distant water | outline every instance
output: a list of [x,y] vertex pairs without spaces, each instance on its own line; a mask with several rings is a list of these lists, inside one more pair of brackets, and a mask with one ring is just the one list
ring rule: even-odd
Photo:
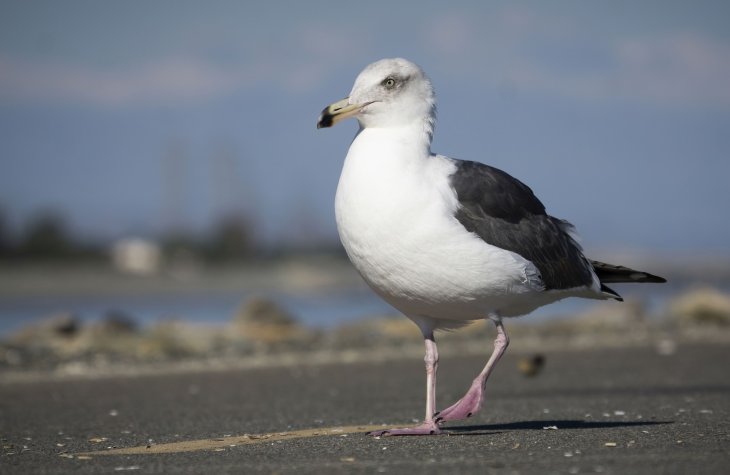
[[[100,319],[112,312],[128,315],[142,325],[173,319],[198,323],[224,324],[230,321],[242,304],[253,295],[242,292],[202,292],[198,293],[167,293],[136,295],[85,295],[0,297],[0,336],[48,316],[64,312],[71,313],[86,321]],[[318,328],[329,328],[375,315],[398,315],[396,311],[365,287],[352,290],[303,294],[285,293],[256,293],[274,300],[306,326]],[[659,285],[617,285],[613,286],[626,298],[639,298],[646,302],[649,313],[661,311],[668,299],[687,288],[689,284],[675,283]],[[542,321],[551,317],[571,315],[585,310],[594,305],[594,301],[579,299],[569,299],[537,310],[529,317],[531,321]],[[730,291],[727,286],[721,290]]]
[[[102,318],[112,312],[127,315],[143,325],[171,319],[200,323],[225,324],[231,320],[245,301],[252,296],[243,292],[210,292],[206,293],[170,293],[135,295],[92,295],[13,297],[0,298],[0,336],[23,326],[54,314],[71,313],[83,321],[91,321]],[[356,320],[366,316],[392,314],[394,310],[366,289],[359,289],[332,293],[296,294],[258,293],[254,294],[272,299],[305,325],[312,327],[329,327]]]

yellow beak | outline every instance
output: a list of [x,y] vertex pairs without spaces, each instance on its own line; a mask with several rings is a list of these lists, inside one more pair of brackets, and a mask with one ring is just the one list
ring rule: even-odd
[[353,116],[359,112],[364,107],[370,104],[372,102],[368,102],[361,104],[349,104],[349,98],[345,98],[324,108],[319,117],[317,124],[317,128],[325,128],[333,126],[340,121]]

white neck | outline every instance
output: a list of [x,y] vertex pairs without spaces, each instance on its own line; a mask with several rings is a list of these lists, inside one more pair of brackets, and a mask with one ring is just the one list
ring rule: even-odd
[[405,126],[372,127],[361,128],[355,137],[348,153],[348,160],[352,156],[367,156],[370,161],[379,161],[381,166],[387,166],[387,162],[400,162],[404,160],[415,159],[421,160],[425,157],[431,157],[430,149],[432,136],[431,129],[424,128],[422,124],[410,124]]

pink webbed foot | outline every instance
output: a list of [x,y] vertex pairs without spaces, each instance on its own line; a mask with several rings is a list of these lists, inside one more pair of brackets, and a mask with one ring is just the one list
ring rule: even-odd
[[435,421],[426,421],[419,425],[408,428],[403,428],[387,429],[369,432],[368,435],[375,436],[409,436],[432,435],[437,435],[441,433],[441,430]]
[[449,421],[466,419],[480,410],[483,400],[483,389],[480,381],[475,380],[470,388],[464,396],[453,405],[435,414],[435,421],[438,423]]

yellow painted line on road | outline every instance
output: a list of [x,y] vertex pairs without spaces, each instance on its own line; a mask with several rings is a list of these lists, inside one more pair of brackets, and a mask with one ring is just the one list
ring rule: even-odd
[[210,439],[190,440],[160,444],[153,444],[133,447],[119,448],[79,453],[75,456],[129,455],[152,454],[162,454],[186,452],[209,450],[224,450],[230,447],[304,438],[328,436],[338,436],[386,429],[388,426],[378,425],[355,425],[338,427],[309,429],[293,431],[265,433],[261,434],[247,434]]

